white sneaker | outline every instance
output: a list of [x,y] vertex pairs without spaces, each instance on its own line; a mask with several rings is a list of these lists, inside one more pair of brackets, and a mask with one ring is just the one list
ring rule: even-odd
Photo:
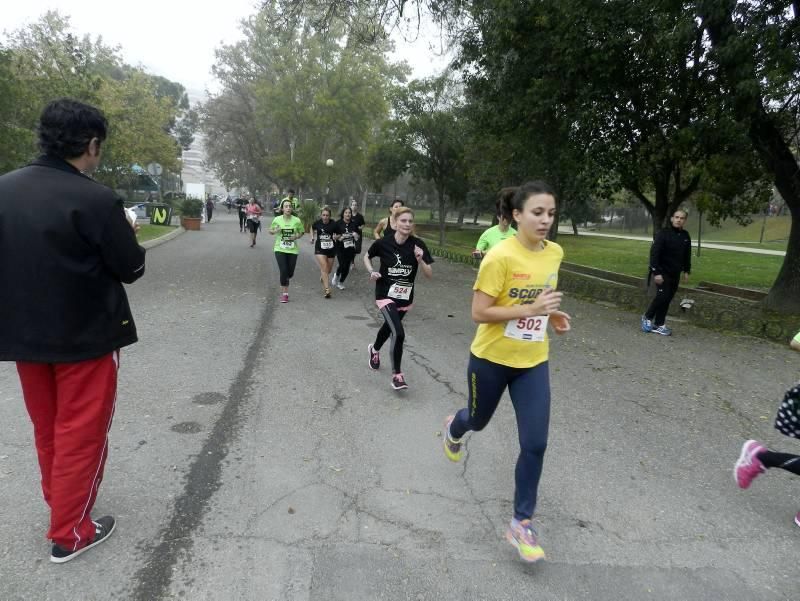
[[331,285],[333,286],[337,286],[338,282],[338,274],[334,272],[331,276]]
[[344,290],[345,288],[344,284],[340,283],[337,283],[336,286],[339,290]]

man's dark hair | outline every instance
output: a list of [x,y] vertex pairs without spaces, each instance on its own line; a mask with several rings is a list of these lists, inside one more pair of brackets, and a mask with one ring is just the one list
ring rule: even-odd
[[289,189],[288,191],[288,195],[293,195],[295,194],[295,190],[293,189]]
[[45,154],[65,159],[71,159],[81,156],[86,150],[92,138],[97,138],[101,142],[106,139],[108,123],[103,113],[95,107],[69,98],[60,98],[49,103],[42,112],[38,129],[39,143],[40,150]]

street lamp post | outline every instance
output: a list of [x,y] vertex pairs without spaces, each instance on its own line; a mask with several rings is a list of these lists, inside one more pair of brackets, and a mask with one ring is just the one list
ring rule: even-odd
[[326,204],[330,207],[330,183],[332,168],[334,167],[334,163],[333,159],[328,158],[325,163],[327,170],[327,174],[326,197]]

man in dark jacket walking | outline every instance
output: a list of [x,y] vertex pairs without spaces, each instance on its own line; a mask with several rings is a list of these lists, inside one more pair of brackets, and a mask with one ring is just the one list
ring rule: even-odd
[[689,234],[683,229],[688,214],[683,210],[678,208],[671,217],[671,226],[664,229],[657,234],[651,247],[649,276],[656,285],[656,295],[646,312],[641,319],[641,329],[645,332],[651,332],[666,336],[671,335],[672,331],[665,324],[666,315],[671,301],[680,283],[680,273],[684,272],[684,282],[688,281],[688,277],[691,270],[691,240]]
[[145,252],[137,243],[133,222],[126,215],[121,197],[87,176],[99,166],[108,121],[97,108],[67,98],[51,102],[42,112],[38,133],[42,155],[30,164],[0,177],[0,361],[15,361],[25,402],[33,427],[44,498],[50,509],[50,526],[46,537],[52,541],[51,562],[64,563],[107,539],[116,525],[111,515],[92,520],[91,513],[103,473],[108,447],[108,435],[115,406],[120,348],[137,342],[137,333],[122,283],[132,283],[144,274]]

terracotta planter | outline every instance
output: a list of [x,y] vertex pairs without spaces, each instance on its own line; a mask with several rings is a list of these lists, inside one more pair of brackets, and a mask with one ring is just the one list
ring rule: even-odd
[[185,217],[181,216],[181,223],[182,227],[186,230],[199,231],[201,228],[201,223],[202,219],[198,217],[197,218],[189,217]]

